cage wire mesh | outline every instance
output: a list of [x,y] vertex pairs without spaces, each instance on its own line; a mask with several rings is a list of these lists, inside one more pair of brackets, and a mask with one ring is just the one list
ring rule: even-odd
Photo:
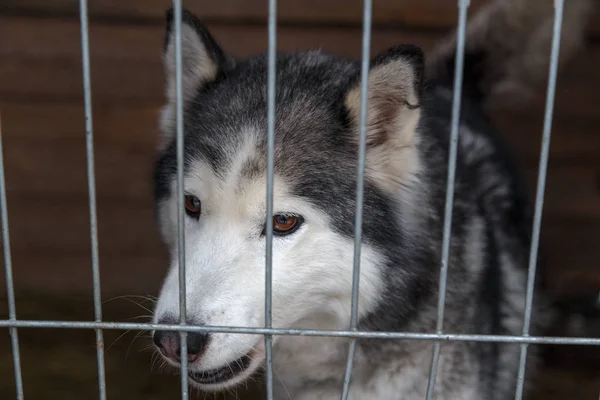
[[[364,0],[361,72],[360,135],[357,168],[357,183],[352,286],[351,321],[348,330],[283,329],[272,327],[272,300],[271,296],[273,227],[267,216],[266,231],[265,294],[265,328],[218,326],[195,326],[186,324],[186,302],[183,167],[182,52],[182,0],[173,0],[175,23],[176,107],[177,197],[180,205],[177,216],[178,236],[180,323],[174,324],[127,323],[103,322],[102,316],[97,229],[92,108],[91,95],[87,0],[80,0],[79,12],[80,16],[87,166],[94,297],[95,322],[77,321],[17,320],[10,248],[2,140],[2,128],[0,119],[0,207],[9,318],[0,322],[0,327],[10,329],[17,399],[24,399],[18,336],[18,328],[93,329],[96,333],[96,341],[99,399],[106,400],[106,392],[103,329],[161,330],[178,331],[181,336],[181,359],[187,356],[186,336],[188,332],[246,334],[264,335],[266,359],[266,393],[269,400],[273,399],[272,335],[283,335],[350,338],[341,398],[346,400],[349,393],[356,342],[360,339],[402,339],[434,341],[426,399],[433,397],[442,341],[498,342],[520,344],[520,354],[515,399],[521,400],[523,393],[527,352],[529,344],[586,345],[600,346],[600,338],[529,336],[536,266],[548,162],[559,56],[564,0],[554,0],[554,24],[534,212],[522,335],[444,334],[443,325],[455,178],[467,16],[470,0],[458,0],[458,23],[452,113],[443,237],[442,257],[440,267],[437,320],[435,333],[357,331],[357,324],[365,164],[368,73],[371,42],[372,0]],[[268,216],[273,213],[274,157],[277,0],[268,0],[268,83],[267,180],[266,191]],[[186,363],[181,364],[181,398],[188,399],[188,376]]]

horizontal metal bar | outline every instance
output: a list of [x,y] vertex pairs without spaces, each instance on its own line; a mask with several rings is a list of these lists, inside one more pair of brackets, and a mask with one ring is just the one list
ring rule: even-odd
[[172,324],[160,324],[112,322],[70,321],[24,320],[13,321],[9,320],[0,320],[0,328],[14,327],[19,328],[44,328],[77,329],[144,330],[160,330],[194,332],[211,332],[224,333],[292,336],[343,337],[363,339],[393,339],[424,340],[490,342],[571,345],[583,345],[600,346],[600,338],[576,337],[519,336],[499,335],[449,334],[398,332],[379,332],[365,331],[297,329],[261,328],[222,326],[199,326]]

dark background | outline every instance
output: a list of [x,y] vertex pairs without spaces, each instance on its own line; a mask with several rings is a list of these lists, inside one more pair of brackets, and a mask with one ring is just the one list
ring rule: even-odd
[[[0,0],[0,99],[12,251],[18,318],[27,319],[92,320],[93,312],[79,17],[77,0]],[[150,312],[135,304],[146,300],[123,295],[156,295],[165,270],[166,256],[155,228],[150,180],[157,137],[158,108],[163,100],[162,50],[164,11],[171,3],[163,0],[89,0],[91,68],[102,295],[105,305],[105,319],[125,321]],[[547,263],[544,273],[554,291],[566,297],[600,289],[600,19],[596,12],[589,27],[586,49],[559,72],[546,197],[542,226],[542,244]],[[28,399],[96,398],[96,367],[93,331],[20,329],[25,392]],[[291,50],[319,47],[341,55],[359,57],[361,49],[362,0],[280,0],[278,6],[278,49]],[[455,0],[375,0],[372,45],[373,53],[400,42],[413,42],[427,49],[457,24],[457,9]],[[108,348],[122,332],[106,332],[108,393],[110,399],[176,399],[179,392],[178,379],[149,366],[151,351],[139,352],[151,342],[143,336],[126,353],[136,333],[128,333]],[[267,50],[267,0],[208,0],[184,2],[184,6],[199,14],[225,48],[239,57]],[[596,349],[548,348],[548,371],[538,398],[597,400],[600,389],[600,355]],[[517,151],[533,195],[536,182],[545,95],[543,88],[532,102],[516,110],[496,112],[493,117]],[[0,336],[0,398],[14,398],[14,382],[7,329]],[[471,13],[485,2],[472,0]],[[6,294],[2,275],[0,298]],[[554,333],[567,335],[564,325]],[[6,316],[5,299],[0,318]],[[151,301],[141,305],[151,309]]]

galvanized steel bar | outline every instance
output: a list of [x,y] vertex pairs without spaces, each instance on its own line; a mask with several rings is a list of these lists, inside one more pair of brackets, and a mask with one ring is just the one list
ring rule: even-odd
[[[442,256],[439,283],[439,292],[437,312],[436,333],[442,334],[443,330],[447,277],[450,248],[455,177],[461,101],[463,77],[465,39],[468,8],[471,0],[458,0],[459,15],[458,24],[453,95],[453,100],[448,169],[445,210],[443,229],[443,237]],[[426,400],[432,400],[434,391],[440,354],[440,343],[435,341],[426,396]]]
[[[350,331],[356,331],[357,327],[359,292],[361,247],[362,239],[363,208],[364,202],[364,185],[368,107],[368,90],[370,62],[371,33],[372,15],[372,0],[364,0],[363,7],[363,30],[362,45],[361,78],[360,86],[361,94],[360,102],[359,141],[357,173],[355,227],[351,305]],[[346,367],[343,382],[343,387],[341,399],[344,400],[348,399],[352,371],[356,345],[356,339],[351,339],[349,346]]]
[[530,336],[458,334],[417,333],[409,332],[379,332],[369,331],[294,329],[237,327],[229,326],[208,326],[169,324],[160,324],[117,322],[67,321],[27,320],[0,320],[0,327],[31,328],[88,329],[134,330],[160,330],[175,331],[263,335],[331,337],[342,337],[364,339],[395,339],[418,340],[432,340],[458,342],[482,342],[515,343],[564,345],[581,345],[600,346],[600,338],[584,337],[564,337]]
[[[555,95],[558,67],[561,34],[564,6],[564,0],[554,0],[554,6],[555,12],[551,53],[550,57],[549,76],[545,109],[544,122],[536,193],[536,197],[528,271],[523,330],[523,336],[529,335],[537,266],[540,233],[547,173]],[[519,366],[515,396],[515,400],[521,400],[523,394],[528,344],[522,342],[520,352]]]
[[[277,37],[276,33],[277,4],[277,0],[269,0],[268,5],[269,9],[268,14],[268,103],[267,118],[268,122],[267,137],[267,160],[266,215],[266,230],[265,234],[266,238],[265,261],[265,328],[271,328],[272,324],[272,258],[273,236],[273,197],[274,175],[274,147],[276,115],[276,42]],[[265,335],[266,380],[267,400],[273,400],[272,335]]]
[[[9,317],[9,321],[17,321],[14,287],[14,283],[12,271],[12,264],[7,206],[6,187],[4,167],[1,118],[0,120],[0,201],[1,225],[3,241],[3,247],[7,295]],[[15,381],[17,400],[23,400],[24,396],[22,380],[22,376],[18,335],[17,327],[10,327],[9,331],[11,339],[12,350]]]
[[[94,144],[91,92],[90,65],[88,28],[88,17],[87,0],[80,0],[80,20],[82,55],[82,66],[84,95],[87,172],[89,199],[91,250],[95,318],[96,322],[102,322],[102,309],[100,279],[100,271],[98,245],[96,192],[95,181]],[[106,400],[105,364],[104,355],[104,346],[103,333],[101,329],[96,329],[96,338],[99,392],[99,396],[100,400]]]
[[[186,281],[185,248],[185,210],[184,187],[184,132],[183,109],[182,74],[182,11],[181,0],[173,0],[174,10],[175,34],[175,67],[176,95],[176,146],[177,168],[177,217],[179,285],[180,325],[185,327],[187,323],[186,314]],[[188,380],[187,345],[187,332],[180,330],[181,396],[183,400],[187,400],[189,387]]]

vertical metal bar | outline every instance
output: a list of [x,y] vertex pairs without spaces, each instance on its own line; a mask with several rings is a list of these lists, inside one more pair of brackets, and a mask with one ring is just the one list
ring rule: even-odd
[[[182,11],[181,0],[173,0],[174,7],[175,29],[176,100],[176,141],[177,163],[177,203],[178,253],[179,283],[180,325],[186,325],[186,291],[185,238],[184,181],[184,159],[183,155],[184,149],[184,134],[182,88]],[[180,335],[181,383],[181,394],[182,400],[188,400],[188,387],[187,338],[187,333],[181,330]]]
[[[360,132],[357,171],[355,226],[353,265],[350,330],[354,331],[357,329],[360,271],[360,265],[362,233],[364,194],[364,184],[366,149],[366,144],[368,109],[368,86],[370,63],[371,31],[372,17],[372,0],[364,0],[363,5],[363,29],[361,71],[361,87],[360,110],[359,132]],[[343,384],[341,399],[344,400],[348,399],[354,357],[356,346],[356,339],[352,339],[350,342]]]
[[[451,129],[446,194],[445,213],[443,227],[443,240],[437,311],[436,334],[442,334],[443,330],[447,277],[450,248],[455,177],[461,101],[464,61],[465,36],[468,10],[471,0],[458,0],[459,14],[457,37],[457,45],[455,61],[455,67]],[[426,400],[432,400],[434,391],[440,354],[440,341],[435,341],[426,396]]]
[[[523,328],[522,332],[523,336],[529,336],[537,263],[540,233],[544,199],[549,154],[553,113],[557,78],[560,43],[564,6],[564,0],[554,0],[555,18],[554,17],[553,35],[547,92],[542,140],[541,147],[535,205],[530,254],[529,260]],[[515,400],[521,400],[523,394],[528,344],[521,344],[519,366],[515,396]]]
[[[276,38],[277,0],[269,0],[268,25],[268,104],[267,117],[268,121],[267,142],[267,183],[266,194],[267,198],[266,219],[266,243],[265,266],[265,328],[272,328],[272,255],[273,233],[273,197],[274,175],[274,147],[276,104]],[[272,340],[272,335],[265,335],[266,378],[267,400],[273,400],[273,394]]]
[[[1,118],[0,120],[0,209],[2,224],[1,228],[2,230],[4,258],[9,316],[9,321],[16,321],[16,309],[14,289],[14,282],[12,272],[12,265],[7,205],[3,155],[2,134]],[[9,332],[11,337],[13,360],[17,400],[23,400],[24,398],[22,379],[18,333],[16,327],[10,327]]]
[[[87,169],[89,200],[91,250],[93,280],[95,322],[102,322],[102,312],[99,257],[98,250],[97,218],[94,155],[92,108],[91,93],[90,70],[89,42],[88,31],[88,19],[87,0],[80,0],[80,18],[81,34],[82,56],[82,65],[84,96],[86,141]],[[106,400],[105,366],[104,355],[104,346],[103,333],[101,329],[96,329],[96,338],[98,373],[99,395],[100,400]]]

